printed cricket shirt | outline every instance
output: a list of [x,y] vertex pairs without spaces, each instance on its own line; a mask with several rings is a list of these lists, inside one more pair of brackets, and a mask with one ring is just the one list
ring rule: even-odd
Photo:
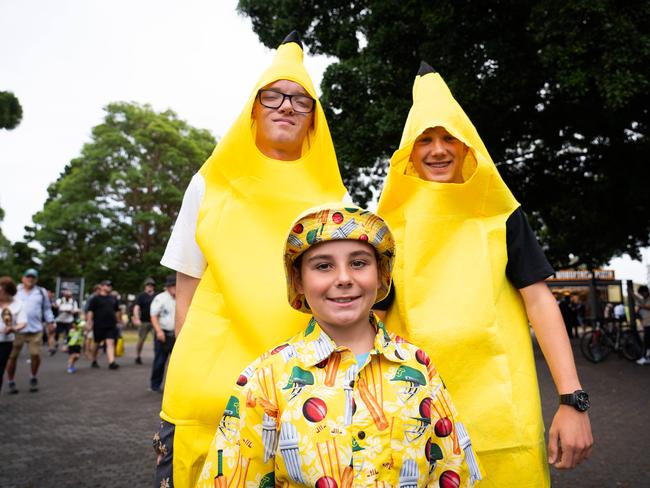
[[256,360],[241,374],[218,427],[198,483],[199,487],[282,487],[305,486],[321,488],[348,487],[447,487],[471,486],[481,477],[467,431],[460,421],[442,380],[424,351],[387,332],[383,324],[373,316],[372,322],[377,332],[372,350],[363,364],[358,365],[354,354],[347,348],[337,346],[312,318],[305,330]]

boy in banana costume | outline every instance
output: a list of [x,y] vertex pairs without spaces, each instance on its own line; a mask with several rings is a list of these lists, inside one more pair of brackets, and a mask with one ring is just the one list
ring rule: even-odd
[[548,364],[559,394],[583,398],[568,338],[558,307],[543,280],[553,273],[518,203],[501,178],[477,132],[439,74],[424,62],[412,88],[414,101],[405,126],[400,146],[393,156],[377,211],[394,230],[397,252],[394,281],[395,290],[386,322],[396,333],[425,346],[437,366],[464,417],[484,468],[482,487],[535,487],[549,486],[548,462],[559,468],[571,468],[589,455],[593,440],[584,402],[560,405],[550,429],[548,459],[546,453],[540,401],[528,324],[529,318]]
[[[195,215],[176,225],[179,230],[170,240],[163,262],[183,274],[182,255],[187,246],[176,246],[179,241],[196,236],[196,244],[205,264],[192,274],[199,287],[190,290],[191,304],[171,357],[161,412],[162,424],[153,441],[159,455],[156,482],[161,486],[189,487],[195,485],[211,440],[227,402],[231,384],[245,366],[280,339],[293,336],[304,324],[303,315],[286,304],[283,264],[279,251],[284,243],[284,232],[299,211],[325,201],[340,200],[345,194],[326,120],[311,80],[303,65],[302,45],[296,33],[291,33],[279,47],[272,64],[261,76],[240,115],[193,180],[201,182],[202,198],[197,199],[187,193],[182,206],[190,207],[194,198]],[[183,280],[179,280],[179,299],[185,292]],[[174,246],[181,249],[181,259],[174,253]]]

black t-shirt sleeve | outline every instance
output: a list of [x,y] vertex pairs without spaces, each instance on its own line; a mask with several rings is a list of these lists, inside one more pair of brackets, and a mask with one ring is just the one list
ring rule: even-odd
[[97,301],[96,300],[94,295],[93,297],[91,297],[88,303],[87,310],[88,311],[90,311],[95,312],[96,304]]
[[388,310],[393,303],[395,299],[395,295],[394,284],[390,287],[389,294],[385,298],[378,302],[373,306],[373,310],[385,311]]
[[506,268],[506,276],[518,290],[543,280],[554,274],[554,270],[548,261],[533,231],[523,210],[519,206],[510,216],[506,222],[506,236],[508,260]]

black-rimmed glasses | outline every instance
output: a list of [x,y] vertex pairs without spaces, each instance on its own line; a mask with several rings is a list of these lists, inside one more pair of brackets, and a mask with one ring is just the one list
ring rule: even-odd
[[258,92],[258,98],[261,104],[265,107],[273,109],[277,109],[283,105],[285,98],[288,98],[293,110],[298,113],[309,113],[313,111],[315,107],[315,99],[307,95],[299,94],[291,95],[272,90],[264,89],[260,89]]

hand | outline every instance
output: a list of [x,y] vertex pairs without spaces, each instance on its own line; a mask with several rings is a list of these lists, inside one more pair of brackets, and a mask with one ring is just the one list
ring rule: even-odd
[[157,330],[156,333],[157,340],[164,343],[166,339],[165,334],[162,330]]
[[587,412],[580,412],[568,405],[560,405],[553,419],[549,433],[548,454],[548,462],[558,469],[572,469],[590,456],[593,444],[593,440],[589,418]]

